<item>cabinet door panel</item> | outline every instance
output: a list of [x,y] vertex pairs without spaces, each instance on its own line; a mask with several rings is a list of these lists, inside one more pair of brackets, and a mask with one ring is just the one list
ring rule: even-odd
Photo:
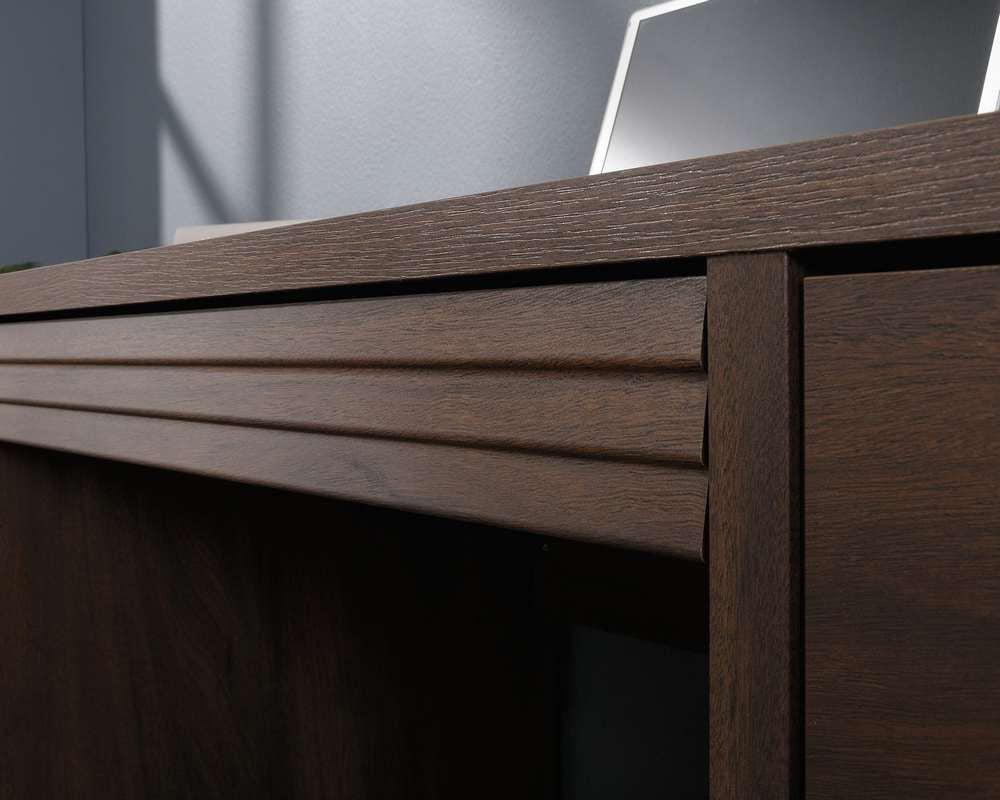
[[992,797],[1000,784],[1000,313],[1000,268],[989,267],[814,278],[804,281],[805,484],[806,777],[811,800],[864,794],[868,798]]

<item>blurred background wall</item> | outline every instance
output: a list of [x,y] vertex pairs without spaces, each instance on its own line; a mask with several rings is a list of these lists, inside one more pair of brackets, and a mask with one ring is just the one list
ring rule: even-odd
[[0,0],[0,264],[25,261],[54,262],[77,258],[86,252],[86,207],[84,117],[84,88],[81,26],[82,0]]
[[627,20],[643,0],[337,0],[32,0],[1,0],[0,58],[5,116],[18,124],[0,126],[5,203],[0,225],[0,263],[16,258],[49,262],[168,243],[179,225],[330,216],[583,174],[587,172]]

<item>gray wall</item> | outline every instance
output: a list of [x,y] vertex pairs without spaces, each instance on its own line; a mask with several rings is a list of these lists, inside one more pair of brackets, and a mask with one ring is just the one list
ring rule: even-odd
[[27,261],[51,263],[83,257],[87,253],[83,125],[84,91],[82,72],[81,0],[0,0],[0,264]]
[[169,242],[177,225],[330,216],[587,173],[628,15],[648,2],[619,0],[430,0],[401,2],[298,0],[159,0],[87,0],[85,5],[89,228],[92,254]]

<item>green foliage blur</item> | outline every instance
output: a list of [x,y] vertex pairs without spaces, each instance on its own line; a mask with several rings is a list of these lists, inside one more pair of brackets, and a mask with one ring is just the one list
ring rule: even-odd
[[39,266],[38,262],[32,262],[28,261],[5,265],[0,265],[0,274],[14,272]]

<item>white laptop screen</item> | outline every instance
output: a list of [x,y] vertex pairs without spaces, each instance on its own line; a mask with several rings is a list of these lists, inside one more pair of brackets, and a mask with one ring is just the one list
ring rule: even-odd
[[612,97],[591,172],[603,172],[950,116],[976,113],[980,108],[1000,7],[998,0],[711,0],[663,4],[635,15],[621,64]]

